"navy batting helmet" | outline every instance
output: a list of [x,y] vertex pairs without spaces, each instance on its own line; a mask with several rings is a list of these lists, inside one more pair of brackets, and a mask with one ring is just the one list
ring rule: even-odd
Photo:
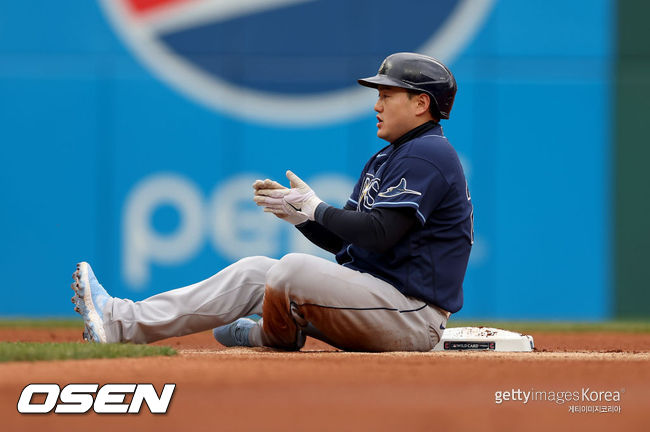
[[376,76],[358,80],[359,84],[367,87],[376,88],[381,85],[397,87],[428,94],[431,99],[431,112],[439,118],[448,119],[454,100],[457,89],[456,81],[447,67],[439,61],[431,57],[414,53],[396,53],[388,56],[382,63]]

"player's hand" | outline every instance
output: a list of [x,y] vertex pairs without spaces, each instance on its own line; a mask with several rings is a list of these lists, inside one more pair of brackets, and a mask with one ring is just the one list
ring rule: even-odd
[[291,190],[279,183],[269,179],[265,180],[257,180],[253,183],[254,195],[254,201],[259,206],[263,206],[263,211],[273,214],[279,218],[284,220],[294,225],[306,222],[308,220],[307,216],[299,213],[290,207],[286,209],[282,198]]
[[273,180],[267,179],[263,180],[256,180],[252,185],[254,190],[257,191],[261,189],[289,189],[287,188],[281,184]]
[[314,192],[306,183],[290,170],[287,170],[286,175],[290,182],[291,188],[288,193],[284,194],[283,200],[285,212],[292,209],[301,214],[302,214],[311,220],[315,220],[314,214],[317,206],[323,201],[316,196]]

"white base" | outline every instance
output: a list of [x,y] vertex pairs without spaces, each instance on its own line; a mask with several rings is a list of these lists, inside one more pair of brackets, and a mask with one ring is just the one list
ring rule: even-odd
[[463,351],[467,350],[478,351],[523,352],[529,352],[534,350],[534,342],[532,336],[495,328],[481,327],[457,327],[444,330],[443,335],[440,341],[433,349],[433,351]]

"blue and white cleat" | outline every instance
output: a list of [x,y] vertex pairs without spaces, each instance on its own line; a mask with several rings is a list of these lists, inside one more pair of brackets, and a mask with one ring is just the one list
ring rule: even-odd
[[83,335],[86,340],[99,343],[106,343],[107,340],[103,325],[104,321],[103,314],[103,309],[107,302],[111,298],[106,291],[98,281],[94,274],[90,265],[86,262],[77,263],[77,269],[72,276],[74,281],[71,287],[75,292],[75,296],[71,299],[76,305],[74,309],[83,317],[85,326]]
[[218,342],[227,347],[240,346],[250,347],[254,346],[249,342],[248,336],[251,328],[252,328],[258,324],[254,320],[247,318],[241,318],[229,324],[218,327],[213,330],[213,336]]

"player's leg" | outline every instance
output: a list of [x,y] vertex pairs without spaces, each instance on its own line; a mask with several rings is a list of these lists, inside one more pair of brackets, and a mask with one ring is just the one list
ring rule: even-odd
[[342,349],[362,351],[428,351],[437,343],[447,320],[447,316],[443,311],[420,300],[405,296],[389,284],[369,274],[356,271],[317,257],[303,254],[288,254],[272,267],[267,274],[263,313],[263,325],[251,330],[249,338],[252,342],[289,349],[299,349],[304,342],[305,335],[316,337]]
[[122,342],[147,343],[174,336],[180,336],[209,329],[229,323],[241,317],[253,314],[261,314],[266,272],[278,261],[267,257],[249,257],[241,260],[225,268],[210,278],[192,285],[161,293],[137,302],[126,299],[109,297],[101,310],[103,326],[107,342]]

